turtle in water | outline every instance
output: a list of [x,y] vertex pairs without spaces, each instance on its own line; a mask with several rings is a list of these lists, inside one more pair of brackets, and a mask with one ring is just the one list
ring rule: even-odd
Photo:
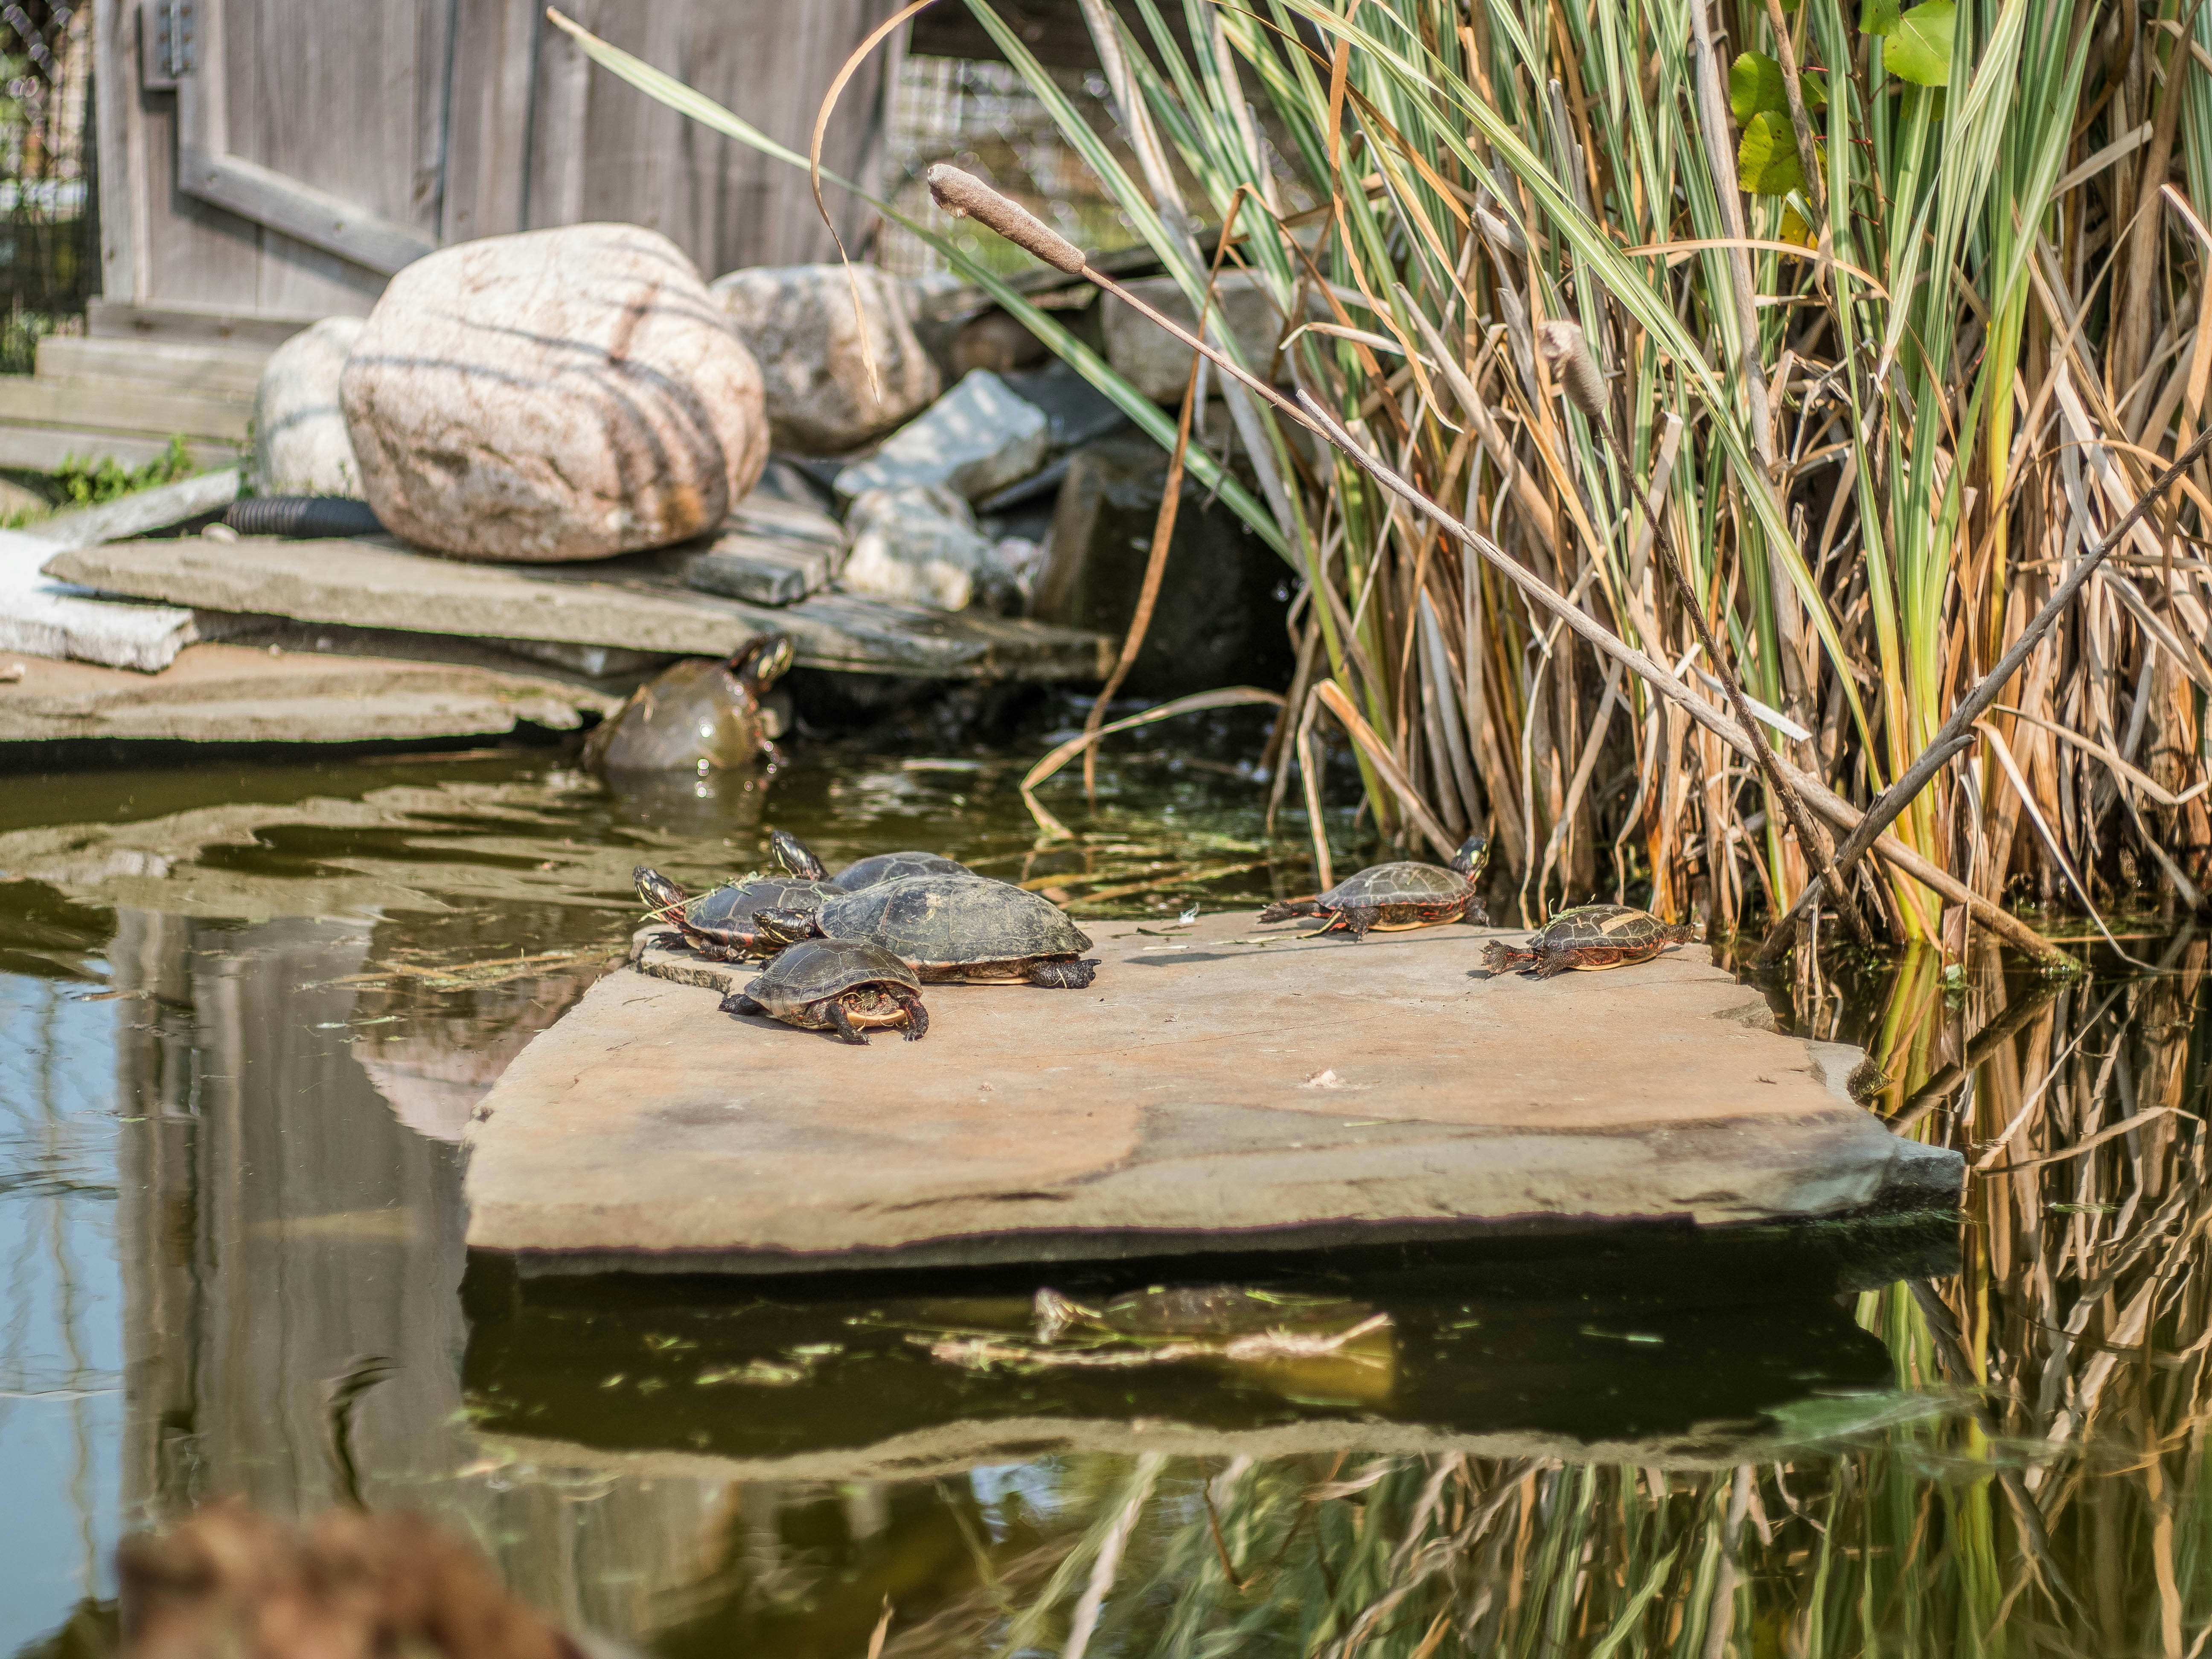
[[842,891],[824,880],[821,866],[796,838],[779,830],[771,836],[771,847],[787,873],[726,884],[696,897],[650,866],[637,866],[633,877],[644,903],[672,925],[678,939],[709,960],[729,961],[775,952],[783,941],[764,939],[757,922],[761,911],[774,908],[792,914],[813,909]]
[[1649,961],[1670,945],[1693,941],[1698,935],[1693,927],[1663,922],[1646,911],[1614,904],[1592,904],[1561,911],[1520,947],[1493,941],[1485,948],[1485,963],[1493,973],[1524,969],[1540,980],[1571,969],[1603,969]]
[[929,1020],[920,997],[921,982],[914,969],[890,951],[862,940],[817,939],[796,944],[781,952],[744,990],[726,995],[719,1006],[726,1012],[769,1017],[804,1029],[834,1030],[845,1042],[866,1045],[863,1027],[904,1026],[904,1039],[914,1042],[927,1034]]
[[1262,924],[1300,916],[1323,916],[1328,920],[1309,938],[1341,927],[1360,941],[1370,931],[1404,930],[1466,920],[1486,924],[1488,919],[1475,887],[1488,859],[1488,841],[1480,834],[1467,839],[1452,856],[1449,869],[1416,861],[1391,862],[1364,869],[1317,897],[1279,902],[1267,906],[1258,916]]
[[755,639],[726,661],[701,657],[679,661],[635,691],[619,709],[602,721],[584,744],[585,766],[599,773],[653,772],[677,769],[720,769],[781,762],[764,722],[761,698],[791,665],[794,649],[788,636],[772,633]]
[[975,872],[953,860],[925,851],[908,850],[875,854],[855,861],[830,877],[817,857],[802,842],[783,832],[776,832],[777,855],[793,872],[807,875],[850,892],[905,877],[921,875],[972,876]]
[[765,938],[794,942],[813,937],[859,939],[881,945],[915,969],[923,982],[1025,983],[1049,988],[1085,988],[1091,983],[1097,963],[1080,957],[1092,942],[1048,901],[1009,884],[969,874],[908,876],[831,898],[816,910],[772,910],[760,913],[756,923]]

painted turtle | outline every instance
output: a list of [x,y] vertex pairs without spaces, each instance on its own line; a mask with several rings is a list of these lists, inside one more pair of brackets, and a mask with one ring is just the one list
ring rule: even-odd
[[656,916],[671,923],[678,939],[709,960],[734,961],[749,955],[772,955],[785,941],[764,938],[758,926],[759,913],[774,908],[786,914],[805,913],[841,893],[825,882],[793,876],[764,876],[727,884],[697,896],[687,895],[684,889],[651,867],[640,866],[633,873],[641,897]]
[[1485,963],[1493,973],[1524,969],[1540,980],[1571,969],[1602,969],[1644,962],[1656,957],[1668,945],[1693,941],[1698,934],[1692,926],[1665,923],[1646,911],[1613,904],[1591,904],[1559,912],[1522,947],[1493,941],[1485,948]]
[[927,852],[908,850],[872,855],[858,860],[838,872],[831,879],[838,886],[854,893],[885,882],[914,876],[971,876],[975,873],[953,860]]
[[583,749],[586,767],[600,773],[731,769],[760,763],[780,764],[781,756],[763,724],[761,698],[791,665],[794,650],[788,636],[774,633],[754,640],[727,661],[698,657],[679,661],[637,690],[592,732]]
[[1358,941],[1370,931],[1403,930],[1468,920],[1481,923],[1489,920],[1474,886],[1487,862],[1488,841],[1480,835],[1468,837],[1455,852],[1448,869],[1415,861],[1394,862],[1365,868],[1316,897],[1279,902],[1264,908],[1257,920],[1267,924],[1299,916],[1324,916],[1328,920],[1309,938],[1341,927]]
[[769,1017],[803,1029],[834,1030],[844,1042],[866,1045],[863,1028],[903,1025],[905,1040],[916,1041],[928,1031],[928,1018],[920,999],[920,981],[913,969],[886,949],[856,939],[819,939],[797,944],[782,951],[741,992],[731,993],[719,1005],[724,1012]]
[[862,939],[884,946],[915,969],[923,982],[1027,983],[1049,988],[1084,988],[1091,983],[1097,963],[1079,958],[1092,942],[1048,901],[1012,884],[975,875],[909,876],[831,898],[816,910],[771,910],[760,913],[756,923],[765,938],[794,942],[813,937]]

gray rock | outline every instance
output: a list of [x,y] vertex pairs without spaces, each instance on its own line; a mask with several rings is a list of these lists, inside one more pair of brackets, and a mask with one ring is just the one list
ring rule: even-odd
[[[1283,623],[1289,572],[1282,561],[1224,505],[1208,504],[1204,489],[1188,477],[1154,615],[1124,690],[1133,696],[1164,697],[1234,683],[1279,687],[1288,678],[1291,654]],[[1034,592],[1033,616],[1121,636],[1133,617],[1164,486],[1168,457],[1150,438],[1132,431],[1078,450],[1070,455]]]
[[1030,474],[1043,464],[1048,452],[1049,427],[1046,414],[1012,392],[997,375],[980,369],[969,374],[919,418],[899,430],[867,461],[842,470],[835,483],[839,494],[854,498],[871,490],[942,485],[972,501]]
[[[942,385],[939,370],[915,336],[913,322],[916,298],[901,281],[872,266],[821,264],[749,269],[724,275],[711,289],[761,367],[773,442],[777,448],[810,454],[840,454],[869,442],[913,418],[939,396]],[[857,281],[866,330],[855,314],[853,285]],[[867,359],[872,354],[877,377],[872,387]]]
[[846,591],[951,611],[965,609],[996,565],[993,544],[981,533],[965,501],[943,486],[911,485],[902,488],[868,490],[856,498],[847,521],[854,540],[840,580]]
[[[1103,298],[1101,321],[1105,355],[1109,364],[1146,397],[1160,403],[1179,403],[1183,394],[1194,352],[1120,297],[1109,293]],[[1216,318],[1235,338],[1247,365],[1263,378],[1285,328],[1283,316],[1265,284],[1248,272],[1223,271],[1218,284]],[[1196,313],[1173,278],[1160,276],[1127,283],[1130,292],[1186,327],[1193,327]]]
[[341,379],[341,400],[367,494],[380,520],[405,540],[465,558],[532,562],[576,561],[662,545],[719,527],[760,476],[769,448],[760,372],[687,258],[666,237],[631,225],[587,224],[471,241],[426,256],[395,276],[363,329]]
[[325,319],[277,347],[264,367],[255,398],[253,483],[258,495],[298,495],[362,497],[361,471],[340,403],[340,381],[346,360],[365,326],[363,319],[348,316]]

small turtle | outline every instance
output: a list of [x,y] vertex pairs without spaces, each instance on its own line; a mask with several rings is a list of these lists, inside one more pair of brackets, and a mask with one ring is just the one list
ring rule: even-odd
[[793,663],[793,647],[788,636],[773,633],[755,640],[727,661],[702,658],[681,660],[639,689],[592,732],[583,749],[586,768],[602,774],[725,769],[781,763],[761,706],[763,695]]
[[844,1042],[866,1045],[862,1027],[904,1025],[904,1039],[914,1042],[927,1034],[929,1020],[920,998],[920,981],[913,969],[886,949],[856,939],[820,939],[797,944],[782,951],[744,990],[726,995],[720,1006],[725,1012],[767,1016],[804,1029],[834,1030]]
[[1048,902],[1018,887],[973,874],[905,877],[830,899],[816,910],[764,910],[756,920],[764,937],[795,941],[814,937],[862,939],[883,946],[915,969],[923,982],[1027,983],[1049,988],[1085,988],[1091,983],[1097,963],[1079,958],[1092,942]]
[[672,925],[676,937],[708,960],[735,961],[749,955],[769,955],[780,949],[784,940],[765,939],[757,924],[761,912],[774,908],[787,915],[808,912],[841,892],[823,881],[788,876],[766,876],[726,884],[695,896],[651,867],[641,866],[633,872],[638,892],[649,908]]
[[972,875],[975,873],[955,860],[928,852],[908,850],[875,854],[855,861],[830,877],[817,857],[795,838],[777,831],[778,856],[793,872],[826,881],[846,891],[855,891],[888,881],[916,875]]
[[1359,941],[1370,931],[1404,930],[1467,920],[1483,924],[1489,919],[1474,886],[1487,862],[1488,840],[1480,835],[1469,837],[1455,852],[1448,869],[1415,861],[1394,862],[1365,868],[1316,897],[1279,902],[1263,908],[1257,920],[1265,924],[1297,916],[1322,915],[1329,920],[1308,938],[1342,927]]
[[1613,904],[1593,904],[1560,911],[1521,947],[1494,941],[1485,948],[1485,963],[1493,973],[1523,969],[1541,980],[1570,969],[1602,969],[1645,962],[1657,956],[1667,945],[1695,940],[1697,930],[1687,925],[1664,923],[1646,911]]

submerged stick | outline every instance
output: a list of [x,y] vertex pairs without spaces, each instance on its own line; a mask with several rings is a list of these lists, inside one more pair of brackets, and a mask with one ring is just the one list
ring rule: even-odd
[[[1537,605],[1603,654],[1615,659],[1748,760],[1763,740],[1741,728],[1733,718],[1692,692],[1663,666],[1613,633],[1546,581],[1361,447],[1309,393],[1301,389],[1295,402],[1130,293],[1109,275],[1085,263],[1073,273],[1114,294],[1316,434],[1497,570]],[[2078,963],[2016,918],[1894,839],[1878,832],[1874,845],[1881,857],[1940,894],[1961,904],[1993,932],[2051,966],[2078,972]],[[1824,817],[1844,830],[1858,829],[1864,815],[1817,779],[1776,754],[1776,766]],[[951,211],[971,211],[978,193],[996,197],[982,182],[941,163],[933,166],[927,175],[934,198]],[[1018,225],[1024,219],[1055,242],[1065,242],[1004,198],[998,198]],[[1010,237],[1042,258],[1044,255],[1027,240]],[[951,179],[961,181],[957,198],[948,187]]]
[[[2125,539],[2152,507],[2212,446],[2212,428],[2207,428],[2158,477],[2101,542],[2082,557],[1990,672],[1955,707],[1935,738],[1902,776],[1875,799],[1836,855],[1837,865],[1845,873],[1872,842],[1911,802],[1949,760],[1975,742],[1974,726],[2051,630],[2106,557]],[[1796,921],[1813,899],[1810,886],[1770,932],[1754,960],[1761,966],[1778,959],[1789,945]]]

